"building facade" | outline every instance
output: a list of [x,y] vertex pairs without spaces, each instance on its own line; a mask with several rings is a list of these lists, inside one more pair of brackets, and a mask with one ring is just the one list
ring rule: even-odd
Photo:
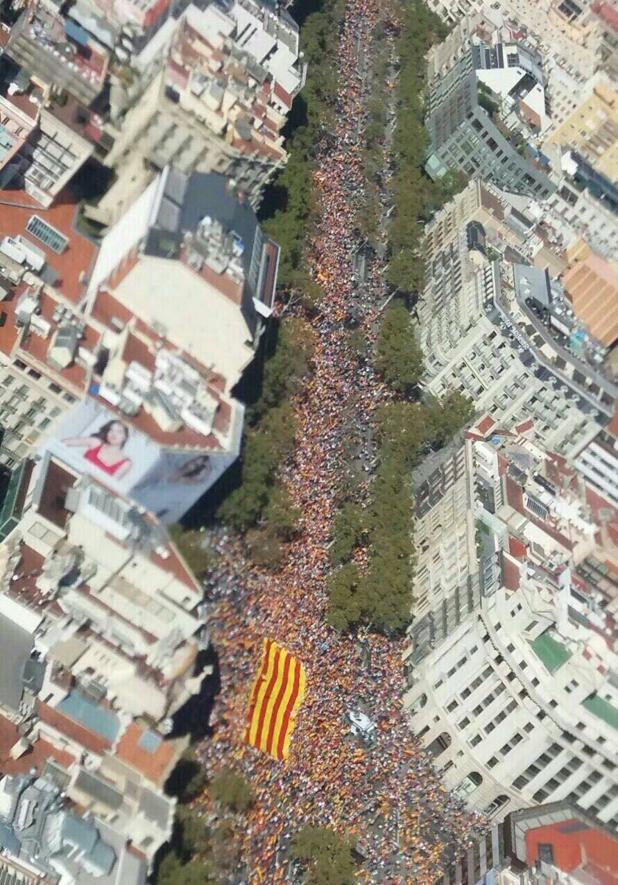
[[[425,168],[432,178],[442,177],[449,169],[459,170],[467,175],[489,181],[504,189],[545,199],[556,187],[543,170],[528,159],[524,146],[526,139],[522,134],[531,127],[539,131],[544,124],[545,108],[542,73],[539,58],[516,44],[497,44],[493,46],[480,42],[468,47],[451,66],[444,66],[429,83],[426,124],[430,140],[429,154]],[[517,79],[510,76],[511,71],[517,71]],[[512,56],[514,67],[508,68]]]
[[459,792],[471,806],[499,819],[517,808],[571,797],[580,808],[614,828],[618,823],[618,783],[616,779],[615,733],[618,726],[612,617],[604,612],[615,596],[614,585],[604,586],[597,580],[597,527],[573,473],[561,457],[547,453],[521,435],[478,423],[469,433],[476,498],[474,512],[481,579],[480,605],[409,673],[410,688],[404,699],[413,731],[432,754],[447,786]]
[[100,214],[101,221],[114,220],[112,212],[114,195],[124,187],[123,168],[137,156],[160,169],[171,163],[184,172],[215,171],[234,179],[252,204],[257,207],[263,188],[287,159],[281,132],[293,100],[303,86],[305,73],[298,45],[298,28],[286,11],[245,0],[231,4],[227,13],[216,3],[201,9],[191,4],[178,20],[170,19],[134,59],[135,84],[125,89],[121,82],[115,83],[112,132],[116,142],[105,161],[119,171],[121,181],[108,194]]

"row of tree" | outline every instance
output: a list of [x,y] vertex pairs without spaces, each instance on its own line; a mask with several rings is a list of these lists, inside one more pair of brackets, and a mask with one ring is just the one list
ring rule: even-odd
[[[182,758],[167,784],[167,789],[179,799],[173,837],[156,864],[152,880],[153,885],[217,885],[232,878],[238,878],[241,858],[239,842],[236,834],[242,823],[242,816],[254,805],[255,797],[249,784],[239,772],[231,768],[223,768],[207,784],[203,768],[193,753],[189,750]],[[289,849],[289,861],[295,861],[304,869],[307,885],[351,885],[355,880],[354,842],[329,828],[304,826],[293,836]],[[214,802],[215,814],[206,819],[193,803],[206,790]]]
[[437,15],[430,10],[422,0],[399,0],[398,16],[400,27],[397,49],[400,61],[398,81],[398,114],[394,142],[397,171],[394,177],[393,192],[395,208],[389,232],[392,253],[388,271],[389,283],[405,292],[418,292],[422,287],[424,276],[424,264],[421,247],[424,225],[440,205],[462,186],[461,175],[449,175],[437,183],[432,182],[422,170],[430,141],[424,123],[425,112],[426,68],[425,56],[433,43],[441,41],[446,36],[447,28]]
[[[252,558],[259,564],[277,568],[282,558],[282,544],[294,533],[299,516],[286,490],[278,481],[278,468],[291,451],[294,443],[295,423],[290,401],[309,372],[312,353],[312,335],[306,324],[298,318],[285,317],[279,322],[275,348],[265,365],[261,398],[249,412],[243,445],[240,482],[219,508],[218,515],[227,525],[244,533]],[[293,108],[292,131],[287,140],[289,161],[274,183],[274,199],[281,205],[261,223],[281,248],[278,285],[301,293],[306,304],[314,305],[323,294],[308,274],[305,263],[306,239],[317,209],[313,180],[316,147],[323,134],[335,124],[334,109],[337,86],[337,66],[323,62],[336,57],[339,28],[345,0],[324,0],[316,11],[307,16],[301,30],[301,44],[308,67],[307,81]]]
[[308,64],[307,80],[300,96],[295,100],[292,123],[294,129],[287,139],[288,163],[277,179],[274,194],[282,205],[264,223],[265,230],[282,246],[278,276],[279,286],[299,289],[315,298],[317,293],[309,280],[305,263],[306,234],[317,208],[316,198],[312,178],[315,166],[315,150],[323,132],[333,128],[335,123],[334,104],[337,87],[337,65],[330,62],[337,57],[339,27],[345,0],[324,0],[319,9],[307,17],[301,30],[301,42],[305,60]]
[[277,470],[280,464],[290,453],[294,445],[295,421],[290,399],[299,389],[309,370],[313,350],[311,336],[305,321],[295,318],[289,318],[279,324],[277,346],[265,365],[261,397],[248,414],[242,454],[240,483],[223,502],[218,511],[220,519],[235,530],[245,532],[258,524],[262,519],[275,535],[285,537],[293,530],[297,517],[285,490],[277,483]]
[[[377,417],[378,447],[378,464],[371,490],[371,504],[365,508],[354,502],[345,503],[335,518],[330,555],[335,569],[328,578],[329,599],[326,620],[338,630],[345,631],[363,623],[388,634],[402,630],[409,623],[412,604],[414,551],[413,526],[412,469],[428,451],[445,445],[471,419],[474,404],[459,392],[452,392],[440,400],[433,400],[425,404],[400,401],[380,407]],[[365,547],[369,553],[368,565],[361,571],[353,559],[358,547]]]

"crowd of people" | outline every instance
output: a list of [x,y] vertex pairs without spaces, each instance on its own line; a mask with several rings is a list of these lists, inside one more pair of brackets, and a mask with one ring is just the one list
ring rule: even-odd
[[[327,599],[325,580],[331,568],[328,554],[333,518],[346,477],[342,449],[351,432],[357,433],[366,449],[362,462],[372,465],[370,425],[373,411],[388,395],[369,365],[354,356],[345,327],[351,308],[360,319],[360,327],[371,337],[379,304],[386,298],[378,259],[370,263],[368,280],[359,288],[354,277],[354,255],[360,244],[356,226],[357,202],[363,188],[361,141],[365,110],[364,80],[359,70],[359,52],[371,53],[372,34],[380,14],[380,0],[347,0],[340,36],[336,131],[320,149],[314,182],[320,198],[320,218],[308,254],[310,270],[325,294],[316,315],[310,320],[315,341],[313,371],[302,393],[294,401],[297,429],[294,457],[284,473],[287,487],[302,516],[298,534],[290,544],[284,568],[274,574],[248,564],[238,544],[226,536],[220,540],[217,571],[211,576],[210,628],[220,657],[221,688],[212,719],[213,734],[197,750],[210,775],[226,764],[246,774],[256,800],[237,831],[251,882],[284,882],[286,847],[292,834],[306,824],[331,827],[358,840],[359,882],[434,883],[451,849],[462,850],[482,824],[464,811],[461,801],[447,793],[428,756],[411,734],[401,706],[405,688],[401,657],[404,642],[368,633],[362,638],[339,635],[324,622]],[[242,743],[249,691],[259,663],[263,636],[277,640],[304,663],[308,683],[287,762],[279,764]],[[351,733],[349,712],[362,709],[376,726],[376,740],[362,741]],[[371,492],[369,478],[357,491],[361,499]]]

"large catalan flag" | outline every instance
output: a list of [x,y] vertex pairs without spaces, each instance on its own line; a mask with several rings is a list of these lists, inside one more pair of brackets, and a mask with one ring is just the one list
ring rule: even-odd
[[251,693],[245,737],[247,743],[279,760],[283,760],[287,758],[297,710],[303,700],[305,687],[305,672],[301,662],[274,641],[265,639],[263,643],[262,661]]

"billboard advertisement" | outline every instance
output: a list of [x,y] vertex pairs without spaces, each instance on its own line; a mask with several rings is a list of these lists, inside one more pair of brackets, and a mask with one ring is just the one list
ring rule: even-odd
[[131,490],[131,498],[156,515],[166,524],[177,522],[214,483],[233,462],[236,456],[231,454],[198,454],[183,452],[162,451],[157,461],[142,477]]
[[53,436],[47,440],[43,448],[61,459],[76,471],[89,474],[118,493],[125,495],[157,460],[160,454],[160,447],[117,415],[93,399],[89,398],[72,408]]

